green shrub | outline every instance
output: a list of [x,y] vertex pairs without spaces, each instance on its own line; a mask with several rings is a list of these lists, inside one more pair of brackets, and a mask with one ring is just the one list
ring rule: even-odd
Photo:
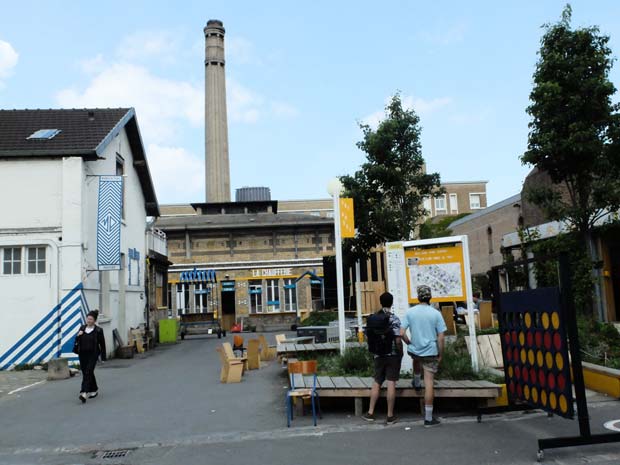
[[584,361],[614,368],[620,369],[620,334],[614,325],[607,323],[601,323],[592,318],[581,316],[578,320],[579,339],[582,352],[582,357]]
[[498,376],[486,369],[482,368],[476,374],[471,365],[471,357],[467,349],[466,341],[464,337],[458,337],[456,341],[446,345],[441,363],[440,363],[438,375],[436,375],[437,379],[466,380],[486,380],[497,383],[504,383],[504,377]]
[[334,311],[314,311],[302,322],[301,322],[300,326],[326,326],[332,321],[338,320],[338,313]]

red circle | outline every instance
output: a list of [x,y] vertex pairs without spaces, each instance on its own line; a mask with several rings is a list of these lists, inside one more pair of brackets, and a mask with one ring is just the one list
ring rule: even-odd
[[508,362],[512,362],[512,352],[511,350],[507,350],[506,355],[507,360]]
[[541,348],[542,344],[542,340],[543,338],[542,333],[538,331],[538,332],[535,333],[535,343],[537,348]]
[[528,383],[529,381],[529,373],[527,369],[525,367],[522,371],[523,382]]
[[547,378],[548,386],[550,390],[554,390],[556,386],[556,381],[555,377],[553,373],[549,373]]
[[514,363],[518,363],[519,359],[519,352],[517,348],[516,347],[513,351],[513,360],[516,362]]
[[556,350],[560,350],[562,346],[562,341],[561,337],[559,333],[555,333],[553,337],[553,343]]
[[542,369],[538,371],[538,382],[542,389],[543,387],[544,389],[546,382],[546,377],[544,372]]
[[510,333],[506,332],[504,336],[505,342],[506,345],[510,345],[511,337],[510,338]]
[[517,380],[520,380],[521,376],[521,370],[519,366],[517,364],[514,369],[515,376]]
[[512,344],[515,345],[517,344],[517,332],[515,331],[514,330],[511,334]]
[[537,373],[535,368],[533,367],[531,367],[530,370],[530,377],[531,383],[536,383],[537,377]]
[[509,391],[512,393],[510,394],[514,394],[515,390],[515,383],[511,381],[509,384]]
[[565,390],[566,386],[566,380],[564,375],[563,374],[559,374],[557,378],[557,382],[558,390],[563,392]]
[[547,332],[547,333],[544,334],[544,345],[547,350],[550,350],[552,345],[552,341],[551,334]]
[[523,398],[523,389],[521,385],[519,384],[518,383],[516,390],[517,388],[517,394],[519,398]]
[[534,338],[533,333],[529,332],[528,331],[527,338],[527,343],[530,348],[532,347],[534,342]]

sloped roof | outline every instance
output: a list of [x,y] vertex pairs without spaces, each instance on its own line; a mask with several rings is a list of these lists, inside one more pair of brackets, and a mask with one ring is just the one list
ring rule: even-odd
[[[0,110],[0,158],[21,158],[78,156],[87,159],[95,159],[102,154],[108,143],[125,127],[134,157],[134,163],[145,198],[147,214],[151,216],[159,216],[159,209],[134,109],[130,108],[114,108],[112,109],[42,109]],[[28,139],[32,134],[41,129],[59,129],[60,133],[49,139]]]
[[257,214],[233,214],[211,215],[195,215],[162,217],[157,220],[156,227],[165,231],[192,229],[237,229],[246,228],[250,229],[259,228],[292,227],[312,226],[316,227],[327,226],[333,226],[334,218],[319,217],[308,215],[304,215],[284,213],[279,214],[265,213]]

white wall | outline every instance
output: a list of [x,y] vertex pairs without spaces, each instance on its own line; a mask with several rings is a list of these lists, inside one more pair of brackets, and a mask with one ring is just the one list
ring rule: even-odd
[[[91,309],[99,308],[103,313],[100,324],[104,329],[109,354],[113,351],[112,329],[119,329],[122,338],[127,342],[127,330],[144,322],[145,290],[145,232],[146,216],[145,203],[126,133],[124,128],[108,146],[98,161],[85,161],[78,157],[46,160],[29,159],[11,160],[0,160],[0,198],[11,200],[0,202],[0,247],[12,245],[46,245],[47,269],[45,274],[37,275],[2,276],[0,267],[0,368],[2,356],[50,312],[68,292],[81,282],[84,287],[84,295]],[[124,159],[125,175],[125,218],[121,231],[121,250],[128,262],[130,248],[139,250],[140,262],[132,261],[132,268],[140,267],[140,281],[128,285],[129,271],[109,271],[111,286],[109,305],[101,309],[100,272],[96,271],[96,247],[98,175],[116,175],[116,159],[117,153]],[[30,338],[29,344],[38,344],[44,335],[35,332]],[[30,349],[26,348],[20,363],[25,363]],[[123,283],[119,283],[119,274],[126,277]],[[124,302],[119,301],[124,286]],[[22,267],[28,266],[25,259]],[[134,272],[134,282],[138,274]]]

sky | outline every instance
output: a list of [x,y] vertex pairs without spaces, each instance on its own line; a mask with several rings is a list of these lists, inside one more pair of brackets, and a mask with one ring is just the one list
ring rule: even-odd
[[[529,168],[518,161],[527,146],[528,118],[526,112],[543,24],[559,20],[565,1],[394,1],[322,1],[306,2],[274,1],[151,1],[57,2],[23,0],[19,2],[3,2],[0,23],[0,108],[135,107],[159,203],[204,202],[204,27],[208,19],[221,19],[226,29],[226,71],[232,187],[270,186],[273,199],[326,198],[328,181],[335,176],[355,173],[365,156],[355,145],[361,138],[359,122],[377,123],[390,96],[399,90],[405,104],[420,114],[422,129],[422,151],[429,171],[438,171],[443,182],[487,180],[488,202],[492,204],[519,192]],[[615,57],[620,53],[620,1],[572,1],[574,26],[598,25],[608,36]],[[617,64],[610,77],[618,87],[620,74]]]

